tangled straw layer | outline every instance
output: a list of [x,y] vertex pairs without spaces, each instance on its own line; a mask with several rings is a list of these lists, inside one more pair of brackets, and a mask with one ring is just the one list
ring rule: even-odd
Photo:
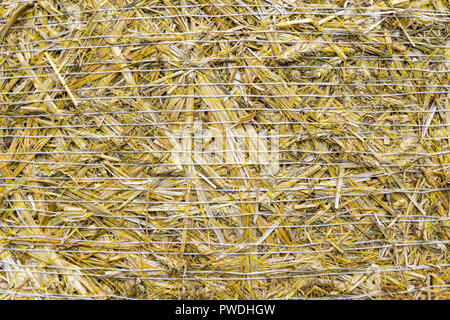
[[448,1],[362,1],[203,1],[41,0],[36,2],[10,1],[1,3],[0,118],[0,297],[4,299],[111,299],[321,299],[338,298],[449,299],[449,157],[450,125],[449,94],[450,42],[448,38],[450,15]]

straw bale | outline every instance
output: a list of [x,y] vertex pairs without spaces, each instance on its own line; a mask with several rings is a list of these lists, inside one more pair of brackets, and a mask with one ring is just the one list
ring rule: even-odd
[[450,188],[449,1],[385,1],[189,0],[142,1],[54,0],[28,1],[4,0],[0,6],[0,299],[449,299]]

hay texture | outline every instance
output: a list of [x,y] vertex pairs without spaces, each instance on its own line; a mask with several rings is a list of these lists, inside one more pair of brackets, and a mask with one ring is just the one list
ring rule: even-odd
[[449,163],[450,121],[449,98],[449,3],[445,0],[326,1],[262,0],[227,0],[195,1],[68,0],[4,1],[0,5],[0,299],[449,299]]

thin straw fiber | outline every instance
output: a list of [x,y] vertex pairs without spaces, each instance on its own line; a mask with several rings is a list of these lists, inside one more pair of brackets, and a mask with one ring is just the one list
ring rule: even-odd
[[443,0],[330,1],[258,0],[148,0],[62,0],[2,1],[0,7],[0,299],[449,299],[450,105],[449,1]]

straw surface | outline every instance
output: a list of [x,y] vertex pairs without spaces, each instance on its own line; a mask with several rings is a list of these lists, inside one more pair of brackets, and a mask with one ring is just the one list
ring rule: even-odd
[[0,203],[0,299],[13,299],[449,299],[450,104],[449,99],[450,42],[449,37],[449,1],[371,1],[215,0],[207,1],[47,0],[32,2],[5,0],[0,6]]

